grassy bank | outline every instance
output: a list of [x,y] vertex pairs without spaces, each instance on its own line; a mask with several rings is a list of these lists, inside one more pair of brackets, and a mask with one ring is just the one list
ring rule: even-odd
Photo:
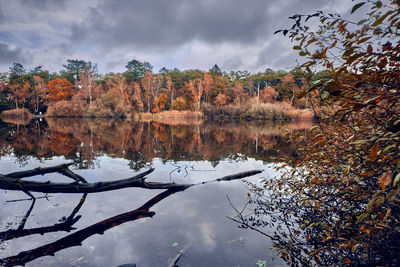
[[208,118],[223,120],[237,120],[241,119],[250,120],[261,120],[284,121],[293,121],[312,120],[314,116],[312,112],[308,110],[304,110],[298,109],[294,107],[288,103],[282,102],[278,102],[274,103],[264,103],[256,104],[256,103],[237,105],[228,105],[217,108],[213,106],[204,106],[203,111],[204,115]]
[[[60,101],[49,107],[45,115],[47,117],[56,117],[107,118],[132,118],[137,121],[148,122],[153,121],[166,123],[191,124],[195,121],[201,122],[203,119],[226,120],[260,120],[283,121],[309,121],[313,119],[313,113],[309,110],[304,110],[298,109],[286,102],[266,103],[252,103],[237,105],[226,105],[221,107],[209,106],[206,105],[202,107],[202,111],[193,111],[187,110],[179,111],[177,110],[165,111],[157,113],[132,113],[131,110],[115,109],[103,109],[99,110],[86,108],[79,105],[66,105],[66,101]],[[26,109],[14,109],[4,111],[0,114],[1,120],[21,120],[28,121],[35,117]]]
[[17,124],[28,124],[35,116],[27,109],[13,109],[11,110],[4,110],[0,115],[0,119],[4,121],[5,122],[11,122]]
[[134,120],[144,122],[151,122],[149,121],[161,122],[169,124],[192,124],[195,122],[199,122],[201,123],[204,116],[203,112],[185,110],[183,111],[173,110],[171,111],[165,111],[157,113],[138,113],[134,114]]

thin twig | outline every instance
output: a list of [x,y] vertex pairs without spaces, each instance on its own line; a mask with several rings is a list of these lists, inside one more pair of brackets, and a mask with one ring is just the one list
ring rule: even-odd
[[180,250],[174,259],[172,259],[170,264],[169,267],[177,267],[177,264],[184,252],[183,248],[182,250]]

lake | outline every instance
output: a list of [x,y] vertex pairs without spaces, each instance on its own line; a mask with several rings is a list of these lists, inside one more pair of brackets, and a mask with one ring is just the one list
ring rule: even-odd
[[[176,264],[180,266],[284,266],[286,264],[270,250],[271,241],[251,230],[240,228],[238,224],[228,218],[236,215],[235,208],[242,210],[248,201],[248,190],[246,181],[256,183],[263,179],[272,179],[276,174],[272,158],[293,153],[293,148],[286,143],[285,129],[296,130],[309,127],[308,123],[273,124],[269,122],[220,122],[176,120],[167,123],[147,122],[135,122],[106,119],[42,119],[28,123],[18,122],[10,123],[0,122],[0,173],[4,174],[41,167],[49,167],[64,163],[73,163],[69,168],[86,179],[89,183],[113,181],[134,176],[151,168],[156,169],[146,177],[148,182],[188,184],[197,184],[187,189],[173,192],[164,190],[129,187],[117,190],[89,194],[45,193],[31,192],[37,198],[33,202],[25,192],[0,189],[0,262],[7,265],[26,263],[27,266],[118,266],[126,264],[141,266],[168,266],[173,259],[183,253]],[[222,177],[251,170],[263,170],[261,174],[240,180],[209,182]],[[28,178],[35,181],[72,182],[68,178],[59,174],[47,174]]]

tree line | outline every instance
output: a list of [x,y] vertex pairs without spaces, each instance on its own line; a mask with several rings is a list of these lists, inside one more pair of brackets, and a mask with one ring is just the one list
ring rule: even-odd
[[[288,72],[284,71],[274,71],[270,69],[254,74],[247,71],[238,71],[224,72],[215,64],[209,71],[168,69],[164,68],[160,69],[158,73],[154,73],[152,65],[148,62],[143,62],[133,59],[126,64],[126,71],[122,73],[112,73],[100,74],[97,69],[97,64],[83,60],[69,59],[59,73],[51,73],[40,66],[28,71],[19,63],[13,63],[8,73],[3,73],[0,78],[0,109],[27,108],[31,113],[36,114],[48,112],[48,115],[110,117],[123,117],[134,112],[148,112],[152,113],[168,110],[201,110],[203,106],[220,107],[227,105],[238,105],[246,103],[273,103],[279,101],[290,102],[293,106],[304,108],[307,103],[297,100],[296,94],[305,84],[305,73],[299,69],[294,69]],[[322,76],[327,74],[318,72],[317,76]]]

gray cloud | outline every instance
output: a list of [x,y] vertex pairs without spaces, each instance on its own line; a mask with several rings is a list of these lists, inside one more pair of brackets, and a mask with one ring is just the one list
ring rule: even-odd
[[21,49],[17,47],[14,48],[9,45],[5,43],[0,42],[0,68],[7,69],[12,64],[7,64],[17,62],[21,63],[25,63],[26,61],[26,57],[23,53]]
[[277,6],[273,2],[262,0],[244,1],[240,0],[200,1],[191,1],[172,0],[168,1],[105,1],[99,4],[96,8],[92,8],[90,16],[92,19],[85,23],[73,26],[72,40],[81,40],[85,34],[87,40],[99,42],[105,46],[115,45],[120,46],[129,46],[139,48],[158,48],[163,47],[178,46],[195,39],[210,43],[229,42],[237,42],[245,44],[253,43],[269,34],[274,29],[270,27],[280,14],[271,15],[268,11]]
[[64,8],[65,6],[66,1],[64,0],[56,0],[58,1],[50,0],[24,0],[19,2],[22,2],[20,3],[36,9],[49,9],[60,8]]
[[1,9],[0,10],[0,23],[2,23],[6,18],[6,17],[3,13]]
[[[133,58],[149,61],[153,64],[156,70],[162,67],[193,68],[207,69],[216,63],[227,70],[236,69],[263,70],[268,67],[281,68],[295,65],[296,52],[291,51],[286,38],[274,36],[272,32],[290,25],[289,16],[298,13],[306,13],[326,9],[333,12],[345,12],[353,3],[348,0],[288,0],[284,1],[262,0],[193,0],[189,1],[179,0],[117,0],[113,1],[103,0],[71,0],[67,1],[35,0],[0,0],[0,39],[14,47],[20,47],[19,52],[1,48],[16,57],[32,56],[32,66],[41,65],[59,70],[67,58],[80,58],[97,62],[101,71],[123,71],[126,63]],[[12,58],[3,56],[2,61],[10,65]],[[0,72],[5,70],[0,63]]]

